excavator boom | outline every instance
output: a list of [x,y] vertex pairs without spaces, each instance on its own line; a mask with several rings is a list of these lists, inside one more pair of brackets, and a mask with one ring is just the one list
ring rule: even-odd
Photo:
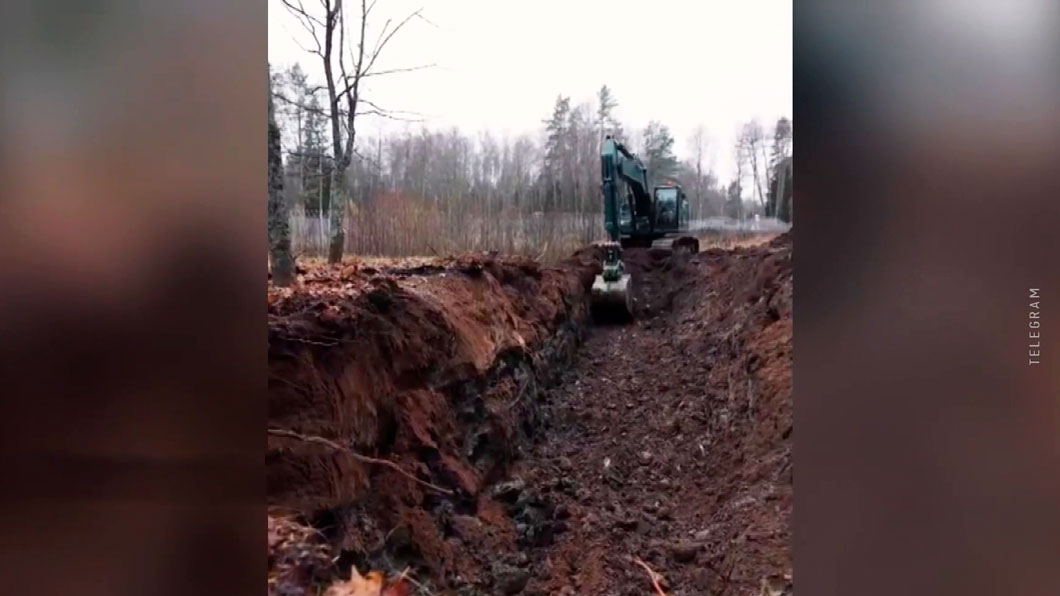
[[629,246],[661,246],[698,252],[698,240],[689,236],[674,238],[678,234],[687,233],[689,222],[687,197],[678,185],[670,183],[651,188],[647,170],[639,158],[609,134],[605,138],[601,151],[601,188],[604,201],[605,227],[609,241],[604,244],[605,256],[601,274],[596,277],[592,289],[592,303],[594,315],[599,319],[632,319],[634,307],[634,291],[632,275],[627,272],[622,259],[622,248]]
[[605,226],[609,240],[604,246],[605,256],[601,274],[596,276],[592,289],[592,305],[594,317],[600,320],[629,320],[633,314],[633,299],[632,276],[626,272],[622,258],[621,236],[642,227],[650,225],[651,198],[646,169],[641,161],[616,139],[609,135],[605,138],[601,151],[601,187],[604,200]]

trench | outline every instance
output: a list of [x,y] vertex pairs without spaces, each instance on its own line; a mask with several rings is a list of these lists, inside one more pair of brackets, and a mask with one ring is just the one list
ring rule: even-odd
[[[637,322],[627,326],[593,326],[588,315],[587,290],[600,256],[586,251],[555,268],[500,262],[468,264],[430,267],[426,276],[409,274],[365,281],[369,290],[353,299],[320,296],[270,311],[270,425],[298,426],[300,432],[341,438],[355,452],[393,461],[421,479],[452,491],[441,495],[383,467],[363,466],[340,453],[295,441],[269,438],[270,574],[287,593],[304,593],[348,575],[350,566],[394,572],[412,568],[422,590],[460,594],[649,594],[652,584],[631,558],[639,557],[663,573],[673,594],[757,592],[760,582],[790,583],[790,240],[743,249],[719,250],[674,259],[646,249],[630,256],[639,293]],[[314,537],[298,543],[291,528],[315,529]],[[328,557],[305,556],[310,543]]]

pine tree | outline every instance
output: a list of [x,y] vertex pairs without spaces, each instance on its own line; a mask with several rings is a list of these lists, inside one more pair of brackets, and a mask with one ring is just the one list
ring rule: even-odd
[[679,163],[673,151],[674,139],[667,126],[657,121],[652,121],[644,128],[643,135],[644,157],[652,184],[660,184],[666,179],[674,176],[678,173]]
[[733,180],[728,187],[726,195],[725,214],[729,217],[737,219],[742,219],[743,213],[742,188],[739,180]]
[[326,122],[317,96],[314,94],[309,98],[303,121],[304,141],[297,153],[301,158],[303,167],[302,174],[303,201],[307,212],[315,215],[329,210],[329,197],[323,193],[323,179],[325,172],[330,171],[332,166],[330,157],[327,153]]
[[564,162],[568,156],[567,143],[568,120],[570,111],[570,98],[558,95],[554,107],[552,117],[545,121],[547,137],[545,146],[544,173],[546,209],[554,207],[561,190],[560,186],[564,170]]
[[[790,212],[791,188],[790,179],[791,167],[790,163],[792,140],[792,123],[787,117],[781,117],[776,124],[770,158],[770,174],[768,200],[766,207],[766,216],[776,217],[790,223]],[[777,197],[779,176],[785,176],[785,182],[782,197]]]
[[609,87],[605,83],[598,92],[598,105],[596,117],[596,124],[599,129],[601,142],[606,135],[610,134],[617,138],[621,139],[623,130],[621,126],[614,117],[614,108],[618,106],[618,103],[613,96]]
[[770,159],[770,169],[774,169],[783,159],[791,155],[791,149],[793,134],[791,121],[785,117],[781,117],[777,122],[774,129],[774,136]]

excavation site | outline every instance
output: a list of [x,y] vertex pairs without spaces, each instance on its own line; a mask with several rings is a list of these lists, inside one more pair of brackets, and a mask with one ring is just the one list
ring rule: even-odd
[[626,322],[594,321],[590,292],[606,261],[603,248],[593,245],[553,260],[480,253],[417,259],[346,259],[340,264],[298,264],[298,282],[285,288],[268,285],[268,409],[267,462],[269,594],[279,595],[429,594],[434,595],[779,595],[792,593],[792,244],[790,232],[723,242],[701,236],[699,252],[653,247],[627,248],[621,256],[633,288],[633,316]]

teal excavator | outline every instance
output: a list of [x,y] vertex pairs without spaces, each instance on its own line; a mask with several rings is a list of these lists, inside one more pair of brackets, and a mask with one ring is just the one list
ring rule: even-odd
[[602,146],[601,155],[602,192],[604,201],[605,227],[609,240],[602,244],[605,253],[602,273],[596,276],[592,288],[592,306],[594,318],[630,320],[634,313],[634,295],[633,280],[622,260],[622,249],[633,247],[652,247],[696,253],[699,249],[699,240],[689,234],[689,206],[686,194],[680,186],[671,182],[651,187],[647,170],[639,158],[611,135],[607,135]]

